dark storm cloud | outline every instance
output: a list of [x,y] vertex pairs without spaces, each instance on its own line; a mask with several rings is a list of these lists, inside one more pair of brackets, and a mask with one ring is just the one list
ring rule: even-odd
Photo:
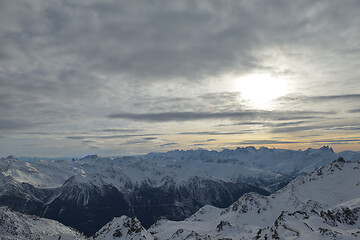
[[179,121],[209,120],[214,119],[264,119],[279,120],[304,119],[313,118],[320,115],[333,114],[335,113],[331,112],[304,111],[260,111],[243,110],[245,111],[231,112],[173,112],[151,113],[126,113],[112,114],[108,116],[108,118],[115,119],[124,119],[140,121],[156,122]]

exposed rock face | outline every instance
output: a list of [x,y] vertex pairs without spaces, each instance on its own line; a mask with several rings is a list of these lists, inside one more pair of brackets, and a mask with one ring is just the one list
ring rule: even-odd
[[135,240],[155,240],[156,238],[144,228],[138,220],[138,219],[134,217],[131,218],[124,216],[117,218],[115,218],[110,222],[103,227],[96,233],[94,234],[93,239],[100,240],[115,239],[122,240],[126,240],[130,239]]

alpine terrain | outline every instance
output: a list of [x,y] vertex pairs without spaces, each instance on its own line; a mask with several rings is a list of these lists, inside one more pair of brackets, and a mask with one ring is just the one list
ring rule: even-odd
[[[147,229],[154,223],[149,232],[162,232],[154,235],[159,238],[165,236],[168,232],[158,230],[164,221],[168,224],[173,224],[170,220],[179,221],[187,218],[186,222],[203,212],[223,212],[217,208],[233,208],[238,202],[255,200],[262,204],[259,213],[264,211],[269,218],[262,221],[255,217],[259,222],[251,222],[250,217],[245,217],[249,228],[253,231],[263,229],[259,235],[264,234],[269,223],[280,215],[282,211],[293,211],[293,205],[286,207],[291,201],[279,202],[279,210],[274,202],[269,205],[275,209],[270,208],[265,204],[273,197],[265,197],[282,187],[297,176],[309,173],[342,156],[349,161],[360,160],[359,152],[346,152],[336,153],[328,147],[303,151],[247,147],[233,150],[209,151],[203,149],[184,151],[173,151],[165,153],[151,153],[143,156],[103,157],[92,155],[80,159],[66,160],[54,160],[22,161],[12,156],[0,159],[0,204],[22,213],[56,220],[89,236],[93,235],[114,218],[125,215],[131,218],[126,220],[135,226],[138,221]],[[231,215],[232,211],[228,210],[223,216]],[[231,223],[239,225],[246,223],[241,221]],[[196,230],[195,233],[202,235],[202,231]],[[305,206],[313,206],[309,201]],[[104,231],[96,235],[104,236]],[[208,222],[204,222],[205,226],[210,226]],[[319,203],[314,200],[314,206]],[[159,220],[164,217],[169,220]],[[288,218],[284,212],[284,219]],[[124,221],[120,219],[114,222]],[[309,194],[309,199],[313,199]]]
[[[100,235],[102,239],[129,239],[134,233],[129,230],[129,222],[133,222],[135,231],[143,236],[135,239],[175,239],[179,240],[188,239],[198,239],[205,240],[220,239],[224,240],[237,239],[347,239],[355,239],[360,238],[360,162],[346,162],[341,157],[326,167],[322,167],[312,173],[300,176],[290,182],[287,186],[268,196],[263,196],[256,193],[249,193],[242,196],[228,208],[222,209],[207,205],[203,207],[193,215],[183,221],[171,221],[164,218],[159,220],[145,232],[136,219],[130,220],[126,217],[116,218],[101,230],[95,237]],[[112,238],[116,233],[119,238]],[[153,237],[148,237],[149,232]]]

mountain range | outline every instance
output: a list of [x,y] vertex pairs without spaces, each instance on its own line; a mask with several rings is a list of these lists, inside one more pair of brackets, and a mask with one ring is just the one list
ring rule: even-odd
[[[247,147],[233,150],[209,151],[203,149],[183,151],[178,150],[165,153],[152,153],[141,156],[113,157],[101,157],[94,155],[87,156],[81,159],[61,160],[21,161],[12,156],[0,159],[0,187],[0,203],[22,213],[35,215],[56,220],[81,232],[88,236],[95,234],[100,238],[107,229],[119,229],[113,226],[127,221],[129,226],[139,226],[137,233],[167,239],[178,231],[178,239],[209,235],[213,240],[215,232],[198,230],[208,228],[217,229],[204,218],[212,219],[221,228],[233,228],[245,230],[251,235],[255,235],[262,239],[265,235],[269,238],[271,230],[279,235],[283,234],[283,223],[282,219],[290,219],[294,222],[299,221],[301,213],[292,214],[296,211],[301,211],[312,219],[322,218],[321,211],[332,211],[337,213],[342,210],[333,204],[323,205],[315,209],[319,201],[305,203],[311,207],[306,209],[300,205],[292,205],[290,200],[279,206],[269,200],[280,194],[276,191],[287,184],[286,189],[294,182],[289,183],[294,177],[298,181],[323,166],[327,166],[334,160],[342,156],[349,161],[360,160],[360,153],[348,151],[336,153],[329,147],[300,151]],[[237,212],[223,209],[237,209],[243,201],[251,203],[257,202],[256,214],[266,214],[264,218],[254,217],[252,211],[244,219],[263,219],[264,225],[257,222],[244,223],[234,220]],[[172,227],[183,224],[193,226],[200,224],[198,228]],[[305,199],[297,199],[290,194],[285,195],[290,199],[302,202]],[[278,220],[277,226],[269,226],[282,214],[282,218]],[[201,221],[191,221],[201,215]],[[222,219],[216,215],[232,217]],[[177,230],[170,234],[170,228]],[[348,210],[357,209],[355,202],[354,207]],[[125,215],[130,217],[115,218]],[[314,216],[312,210],[319,214]],[[352,184],[348,189],[353,189]],[[275,198],[281,199],[285,196]],[[222,236],[226,236],[218,232]]]

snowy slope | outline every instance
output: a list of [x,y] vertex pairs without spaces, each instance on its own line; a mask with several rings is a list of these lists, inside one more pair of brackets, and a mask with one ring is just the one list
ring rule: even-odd
[[[146,228],[154,223],[159,217],[164,216],[173,220],[182,220],[191,215],[204,205],[210,204],[219,207],[227,207],[245,193],[254,191],[263,194],[268,194],[277,190],[286,184],[297,175],[313,171],[320,166],[326,165],[343,153],[336,153],[329,147],[300,151],[247,147],[232,150],[226,149],[222,151],[208,151],[203,149],[183,151],[172,151],[165,153],[153,153],[141,156],[117,157],[99,157],[95,155],[87,156],[81,159],[67,160],[58,160],[20,161],[12,156],[0,159],[0,204],[9,206],[23,213],[32,214],[57,220],[81,231],[88,235],[92,234],[114,217],[124,215],[137,216]],[[351,161],[360,159],[360,153],[348,151],[343,154]],[[255,194],[245,195],[251,198]]]
[[65,240],[85,239],[86,238],[74,230],[69,228],[58,222],[52,220],[41,218],[35,216],[25,215],[14,211],[6,207],[0,207],[0,238],[3,240],[37,240],[39,239],[56,240],[60,239]]
[[[228,208],[222,209],[206,206],[199,210],[196,214],[181,222],[176,222],[162,219],[147,230],[160,239],[184,239],[191,235],[203,236],[199,239],[217,239],[221,237],[235,239],[251,239],[257,235],[260,239],[264,239],[265,233],[270,240],[275,231],[274,240],[278,235],[283,239],[296,239],[300,233],[304,235],[304,239],[323,239],[322,236],[327,234],[331,236],[336,235],[338,239],[354,239],[354,236],[360,232],[358,218],[359,213],[360,185],[360,162],[351,163],[340,160],[307,175],[298,177],[284,188],[268,197],[253,193],[246,194]],[[339,215],[338,219],[332,220],[333,216]]]
[[34,186],[42,188],[51,188],[60,186],[70,177],[77,174],[81,174],[82,171],[74,166],[71,166],[71,162],[62,160],[54,161],[49,161],[41,160],[34,162],[28,162],[20,161],[12,156],[7,156],[9,157],[0,159],[0,167],[1,171],[4,176],[10,176],[18,182],[28,183]]
[[141,226],[141,224],[135,217],[131,218],[124,216],[115,218],[98,231],[97,233],[93,235],[93,239],[98,240],[155,240],[155,237],[153,235],[146,231],[146,229]]
[[355,199],[356,203],[357,204],[349,206],[345,203],[341,206],[334,207],[329,209],[321,210],[320,212],[312,211],[306,211],[284,212],[277,218],[271,228],[267,228],[257,234],[257,239],[296,239],[300,240],[315,239],[338,239],[351,240],[360,238],[360,199]]

